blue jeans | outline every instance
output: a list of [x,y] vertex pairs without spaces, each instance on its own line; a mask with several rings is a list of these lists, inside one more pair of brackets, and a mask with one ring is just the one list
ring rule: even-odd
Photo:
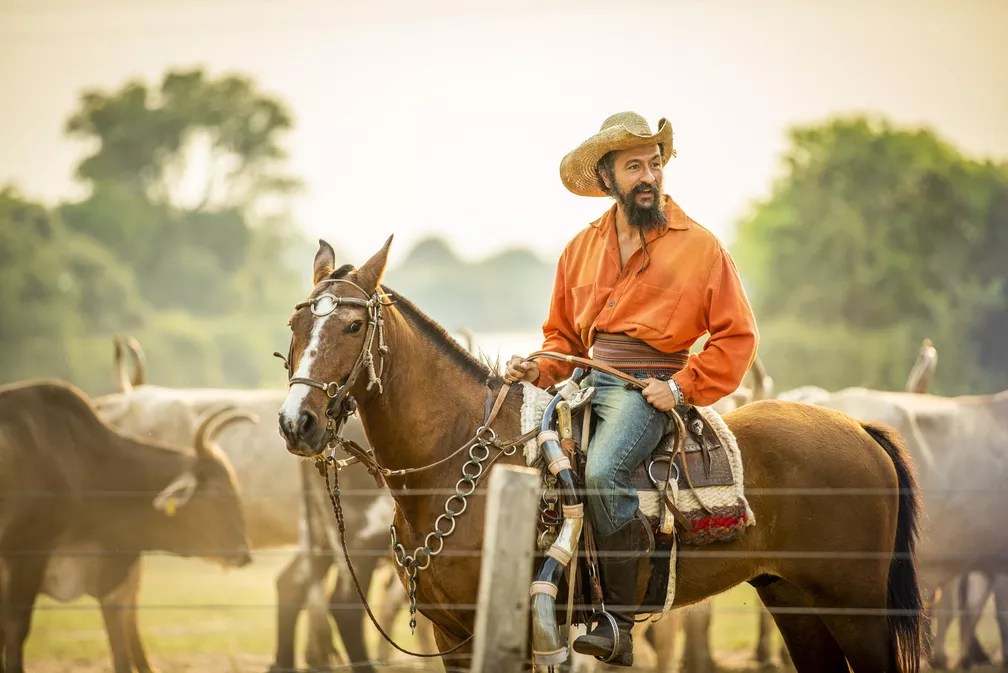
[[625,383],[613,376],[599,371],[592,371],[585,380],[583,385],[594,386],[596,391],[592,401],[595,425],[586,463],[585,480],[589,515],[597,533],[608,536],[633,519],[639,504],[636,490],[631,484],[631,474],[656,447],[666,429],[667,415],[649,404],[638,389],[628,390]]

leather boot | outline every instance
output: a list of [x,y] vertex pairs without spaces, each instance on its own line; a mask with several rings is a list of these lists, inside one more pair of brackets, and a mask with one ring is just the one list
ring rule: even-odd
[[[650,568],[650,564],[642,563],[642,557],[648,556],[652,549],[652,536],[645,521],[639,515],[610,535],[597,537],[596,542],[599,553],[599,565],[607,614],[612,615],[616,628],[614,632],[613,623],[603,615],[597,616],[593,630],[573,641],[573,649],[580,653],[593,656],[614,665],[631,666],[633,662],[633,648],[631,632],[638,603],[639,568]],[[606,551],[615,555],[610,557]]]

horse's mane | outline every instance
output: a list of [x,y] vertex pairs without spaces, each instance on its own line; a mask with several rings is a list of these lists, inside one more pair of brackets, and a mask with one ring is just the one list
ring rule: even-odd
[[[501,378],[498,372],[499,367],[485,358],[481,361],[458,343],[444,328],[418,308],[401,294],[382,284],[382,290],[394,298],[394,304],[401,312],[407,321],[446,355],[463,369],[482,382],[494,382]],[[356,270],[352,264],[345,264],[332,272],[328,278],[337,279],[344,278],[352,271]]]
[[393,297],[395,301],[395,307],[400,311],[407,321],[453,361],[482,382],[495,380],[500,377],[495,367],[487,361],[478,359],[450,336],[444,328],[423,312],[401,294],[383,285],[382,289]]

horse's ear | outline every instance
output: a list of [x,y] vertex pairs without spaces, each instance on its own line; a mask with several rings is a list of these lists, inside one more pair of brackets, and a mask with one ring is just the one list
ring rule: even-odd
[[321,280],[331,274],[335,267],[335,253],[330,244],[319,238],[319,248],[315,256],[313,263],[313,285],[317,285]]
[[373,289],[377,289],[381,282],[385,272],[388,254],[394,236],[390,236],[381,250],[374,255],[362,266],[358,272],[358,280],[361,286],[369,290]]

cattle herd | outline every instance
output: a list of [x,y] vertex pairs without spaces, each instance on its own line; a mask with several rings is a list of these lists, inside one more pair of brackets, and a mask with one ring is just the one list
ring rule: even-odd
[[[296,550],[277,578],[275,671],[295,668],[295,626],[300,612],[307,611],[308,633],[303,659],[311,667],[329,667],[338,659],[333,627],[356,671],[368,671],[381,655],[367,652],[362,612],[339,609],[357,598],[344,570],[331,506],[313,466],[288,455],[273,421],[286,396],[286,390],[174,389],[147,384],[143,354],[134,340],[115,341],[120,391],[92,399],[65,381],[26,381],[0,387],[0,673],[21,673],[33,607],[39,592],[65,602],[86,594],[100,601],[114,673],[146,673],[153,671],[137,625],[135,607],[141,579],[141,556],[150,550],[198,558],[228,566],[245,566],[258,549],[292,544]],[[830,407],[861,419],[886,423],[898,429],[915,457],[926,514],[920,547],[922,583],[929,594],[934,635],[929,654],[934,667],[948,666],[944,637],[958,615],[964,667],[987,659],[973,632],[986,601],[993,595],[999,616],[1008,615],[1008,582],[999,565],[1008,554],[1008,529],[1001,522],[1003,484],[1008,473],[1008,394],[944,398],[926,393],[937,359],[934,347],[925,341],[904,392],[848,389],[833,393],[807,386],[777,396]],[[359,465],[341,470],[348,548],[387,551],[393,500]],[[700,606],[651,626],[648,636],[663,670],[676,670],[671,648],[685,621],[684,670],[712,670],[709,606]],[[721,410],[773,395],[772,382],[759,364],[752,373],[752,384],[721,402]],[[375,572],[388,554],[356,554],[354,564],[362,584],[388,575]],[[772,621],[763,613],[756,658],[769,663]],[[379,620],[388,624],[402,600],[402,588],[393,580]],[[362,445],[367,442],[360,425],[351,422],[345,434]],[[1005,662],[1008,620],[999,620]]]

